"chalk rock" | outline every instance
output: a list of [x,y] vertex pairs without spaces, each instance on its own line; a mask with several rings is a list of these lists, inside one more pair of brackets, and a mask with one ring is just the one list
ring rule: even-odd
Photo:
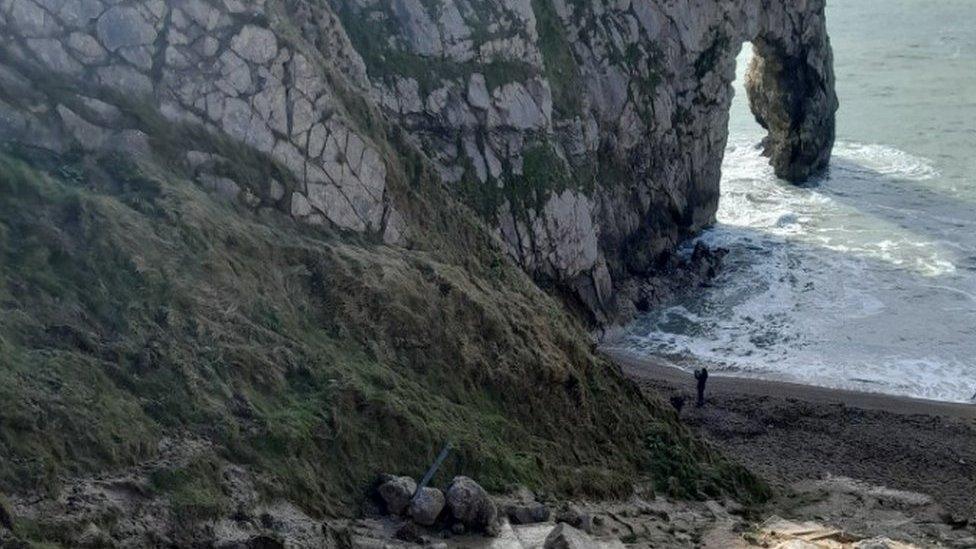
[[447,492],[447,503],[452,516],[471,530],[488,531],[494,529],[498,516],[497,508],[486,491],[476,481],[464,476],[457,476],[453,480]]
[[277,53],[277,39],[274,33],[270,30],[252,25],[246,25],[231,39],[231,48],[244,59],[254,63],[263,64],[273,59]]
[[445,495],[438,489],[429,487],[425,487],[410,501],[408,512],[412,519],[417,523],[425,526],[429,526],[434,524],[441,513],[445,506]]
[[546,538],[543,547],[545,549],[594,549],[598,545],[584,532],[576,529],[565,523],[560,523],[552,530]]
[[98,20],[96,25],[97,35],[103,46],[111,51],[115,51],[122,47],[140,46],[151,44],[156,38],[157,34],[153,25],[147,21],[140,11],[134,7],[122,6],[114,6],[104,13]]
[[385,503],[390,514],[397,515],[401,515],[407,510],[413,495],[417,488],[417,484],[412,478],[405,476],[384,475],[381,479],[380,483],[377,489],[380,496]]
[[532,524],[548,521],[551,514],[550,509],[544,504],[537,502],[532,502],[528,503],[522,503],[510,504],[505,507],[505,513],[513,524]]

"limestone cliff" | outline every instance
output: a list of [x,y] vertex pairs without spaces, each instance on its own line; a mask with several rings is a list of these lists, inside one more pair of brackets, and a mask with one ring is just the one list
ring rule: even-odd
[[495,2],[393,0],[386,2],[332,0],[332,5],[366,64],[372,98],[409,131],[415,143],[437,164],[443,177],[491,222],[508,251],[536,278],[569,287],[601,321],[621,281],[651,273],[658,261],[680,241],[713,221],[718,199],[719,170],[726,141],[735,57],[744,42],[753,41],[757,53],[749,78],[750,97],[758,121],[771,131],[765,147],[779,176],[798,181],[825,167],[834,138],[833,118],[837,105],[822,1],[761,0],[674,2],[644,0],[603,2],[506,0]]
[[758,50],[748,89],[756,116],[770,131],[766,147],[778,174],[797,180],[824,166],[830,152],[835,101],[822,1],[744,0],[722,2],[485,0],[0,0],[0,483],[0,491],[14,495],[14,514],[47,525],[42,539],[73,547],[95,522],[134,546],[206,544],[242,521],[281,497],[316,515],[355,513],[371,476],[380,470],[422,470],[446,439],[457,443],[445,473],[476,475],[494,490],[519,484],[570,495],[624,496],[637,480],[677,496],[762,496],[756,480],[695,440],[660,403],[640,392],[592,349],[580,323],[539,286],[568,299],[595,322],[604,321],[626,283],[652,273],[679,241],[713,221],[736,52],[750,39]]
[[[680,240],[712,222],[718,201],[719,169],[725,144],[735,57],[744,42],[752,41],[757,55],[749,73],[748,92],[757,120],[770,131],[765,147],[779,176],[797,181],[824,167],[832,145],[836,101],[823,1],[757,0],[673,2],[658,0],[575,1],[571,0],[350,0],[266,2],[262,0],[1,0],[0,131],[5,140],[63,152],[76,144],[87,151],[121,150],[138,155],[159,155],[153,132],[163,121],[202,130],[170,150],[170,161],[191,170],[202,185],[254,208],[274,207],[306,222],[369,235],[405,247],[425,237],[411,232],[389,183],[390,148],[376,129],[374,105],[435,165],[447,187],[479,212],[509,252],[535,279],[580,299],[595,321],[603,321],[623,280],[648,274]],[[212,143],[226,138],[276,165],[247,176],[228,150]],[[55,95],[32,85],[41,79],[64,91]]]

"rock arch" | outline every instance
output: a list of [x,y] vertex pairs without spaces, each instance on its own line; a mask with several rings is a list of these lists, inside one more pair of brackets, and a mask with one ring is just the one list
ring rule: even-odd
[[766,28],[752,39],[755,54],[747,71],[745,83],[751,109],[758,123],[769,132],[763,145],[777,176],[793,182],[800,182],[825,168],[829,160],[835,136],[835,115],[838,105],[834,84],[833,58],[821,6],[812,16],[802,17],[803,27],[790,37]]
[[[681,241],[715,222],[736,59],[743,43],[753,42],[757,54],[746,86],[756,118],[769,132],[764,145],[778,176],[797,182],[824,168],[830,156],[837,103],[823,0],[392,0],[385,2],[342,0],[273,2],[218,2],[214,0],[145,0],[69,2],[38,0],[0,0],[0,138],[61,152],[70,148],[150,151],[148,136],[102,101],[119,95],[138,99],[175,123],[199,125],[251,149],[251,158],[276,160],[282,170],[249,186],[221,176],[232,163],[194,149],[179,152],[202,185],[256,208],[274,207],[302,221],[375,236],[393,245],[425,242],[388,185],[400,162],[389,139],[373,124],[375,114],[397,128],[398,144],[423,152],[447,189],[480,213],[507,252],[539,281],[580,302],[598,323],[607,320],[620,290],[654,272]],[[89,94],[65,104],[55,94],[25,101],[25,90],[41,93],[16,67],[53,74]]]

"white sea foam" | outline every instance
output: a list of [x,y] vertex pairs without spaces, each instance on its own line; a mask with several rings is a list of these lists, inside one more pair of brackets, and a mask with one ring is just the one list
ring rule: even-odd
[[[889,147],[843,143],[838,146],[841,168],[815,186],[799,187],[777,180],[759,150],[750,141],[731,141],[725,157],[718,224],[700,237],[705,243],[730,249],[722,273],[712,288],[683,299],[669,308],[651,312],[635,324],[623,345],[635,352],[692,357],[711,365],[718,372],[739,376],[770,378],[825,386],[883,392],[950,401],[966,401],[976,387],[976,370],[959,358],[959,335],[950,328],[923,333],[918,328],[942,323],[939,303],[975,299],[976,283],[969,289],[930,281],[956,275],[953,250],[858,203],[849,193],[856,191],[861,196],[887,191],[891,181],[920,181],[939,176],[929,161]],[[912,299],[923,299],[927,308],[918,308]]]
[[[757,145],[763,136],[748,107],[740,84],[752,48],[745,48],[737,61],[738,87],[730,118],[731,135],[724,162],[718,224],[700,237],[705,242],[730,249],[718,278],[710,288],[699,289],[637,319],[623,345],[636,352],[670,355],[679,366],[705,361],[718,373],[965,402],[976,392],[976,283],[976,135],[971,124],[976,108],[964,93],[976,87],[976,72],[962,70],[976,48],[971,30],[976,12],[965,3],[932,4],[941,16],[910,20],[886,18],[886,25],[865,25],[864,13],[883,18],[887,12],[882,0],[830,4],[840,104],[837,140],[827,177],[799,187],[778,180]],[[932,43],[933,37],[950,41],[930,48],[904,50],[908,43]],[[948,30],[929,23],[953,20]],[[963,51],[967,60],[945,62]],[[877,44],[886,44],[879,64]]]
[[877,144],[867,144],[839,141],[834,145],[833,158],[849,161],[834,168],[842,171],[845,178],[863,178],[876,179],[877,175],[890,176],[917,181],[924,181],[936,178],[940,175],[938,170],[932,165],[931,161],[888,146]]

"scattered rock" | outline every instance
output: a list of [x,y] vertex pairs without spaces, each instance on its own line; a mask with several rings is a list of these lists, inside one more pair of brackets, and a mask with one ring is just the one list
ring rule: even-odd
[[397,530],[394,536],[396,539],[410,543],[425,545],[429,542],[429,538],[424,535],[419,527],[414,522],[407,522]]
[[592,539],[585,533],[565,523],[560,523],[552,530],[545,540],[543,547],[546,549],[593,549],[596,545]]
[[891,539],[883,537],[878,537],[860,541],[854,544],[854,549],[896,549],[904,545],[892,541]]
[[548,521],[551,514],[549,509],[546,505],[536,502],[527,503],[511,504],[505,507],[505,513],[513,524],[530,524]]
[[438,489],[429,487],[425,487],[410,501],[409,508],[409,513],[412,519],[419,524],[429,526],[434,524],[444,508],[445,504],[445,498],[443,493]]
[[572,525],[578,525],[580,521],[580,517],[582,512],[579,508],[573,505],[568,505],[564,504],[556,514],[555,519],[558,522],[563,522]]
[[453,517],[464,524],[468,528],[476,531],[489,532],[494,529],[497,519],[497,508],[485,490],[476,481],[464,476],[459,476],[454,478],[447,492],[447,504]]
[[411,499],[417,488],[416,482],[412,478],[405,476],[384,475],[381,479],[377,491],[385,503],[388,513],[395,515],[402,515],[407,511]]

